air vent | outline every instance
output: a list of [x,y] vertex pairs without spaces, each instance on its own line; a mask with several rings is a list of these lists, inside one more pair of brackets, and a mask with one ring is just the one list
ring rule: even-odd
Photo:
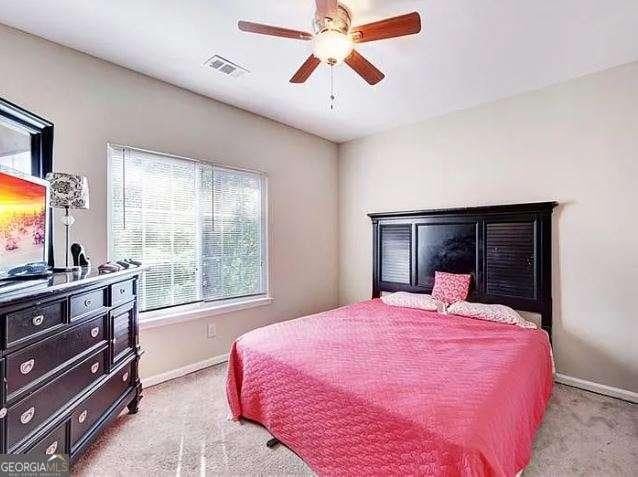
[[206,61],[204,65],[219,72],[224,75],[233,77],[238,78],[249,72],[247,69],[240,66],[218,55],[215,55]]

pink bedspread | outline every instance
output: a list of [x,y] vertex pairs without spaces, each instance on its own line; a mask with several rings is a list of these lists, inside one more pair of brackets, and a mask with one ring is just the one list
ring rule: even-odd
[[379,300],[371,300],[310,316],[257,329],[242,336],[233,344],[228,368],[227,395],[233,416],[257,421],[306,461],[320,475],[377,475],[400,474],[450,476],[514,475],[529,463],[533,438],[539,425],[552,390],[552,368],[548,338],[545,332],[519,328],[515,326],[386,305]]

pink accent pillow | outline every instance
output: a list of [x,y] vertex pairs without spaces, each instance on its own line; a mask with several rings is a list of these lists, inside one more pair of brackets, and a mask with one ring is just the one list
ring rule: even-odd
[[468,297],[471,275],[467,274],[455,274],[436,271],[435,274],[435,281],[432,293],[432,296],[436,299],[448,304],[454,303],[458,301],[463,301]]
[[443,311],[445,308],[445,304],[435,299],[430,294],[425,294],[405,292],[397,292],[381,296],[381,301],[387,305],[401,307],[413,308],[434,311]]
[[452,304],[448,309],[448,314],[452,314],[485,320],[498,322],[516,325],[523,328],[535,329],[538,327],[533,323],[526,320],[518,313],[513,309],[503,305],[474,303],[462,301]]

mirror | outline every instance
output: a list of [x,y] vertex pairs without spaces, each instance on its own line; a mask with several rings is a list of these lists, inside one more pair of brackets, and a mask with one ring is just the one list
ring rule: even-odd
[[23,173],[43,178],[47,173],[52,171],[53,149],[53,124],[46,120],[18,106],[0,98],[0,165],[15,169]]
[[32,176],[31,138],[31,134],[23,129],[18,127],[14,124],[4,118],[0,118],[0,166],[8,167]]
[[[47,120],[40,117],[18,106],[0,98],[0,167],[5,167],[16,170],[23,174],[32,175],[44,179],[47,173],[52,172],[53,160],[53,124]],[[48,249],[49,265],[53,266],[52,213],[50,209],[48,224]]]

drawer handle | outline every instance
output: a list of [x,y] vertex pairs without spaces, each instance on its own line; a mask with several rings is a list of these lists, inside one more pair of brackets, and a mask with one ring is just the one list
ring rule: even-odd
[[126,293],[126,289],[124,288],[120,288],[119,290],[120,294],[124,294]]
[[127,381],[129,376],[128,372],[125,372],[122,377],[122,381],[125,382]]
[[84,302],[85,307],[90,307],[92,305],[93,301],[90,299],[86,299]]
[[24,362],[20,365],[20,372],[24,375],[25,375],[31,372],[34,367],[34,359],[31,359]]
[[23,413],[20,417],[20,420],[22,424],[26,424],[30,422],[34,416],[35,414],[35,407],[31,407]]
[[88,412],[87,410],[83,410],[78,417],[78,421],[79,423],[83,423],[86,419]]
[[40,326],[44,321],[44,315],[38,315],[34,317],[33,316],[32,323],[35,326]]
[[100,329],[99,327],[95,327],[91,329],[90,333],[93,338],[97,337],[99,333]]
[[97,362],[93,364],[90,369],[92,374],[98,373],[97,372],[99,368],[99,362]]
[[0,409],[0,419],[4,418],[5,417],[7,413],[7,409],[3,407],[4,408]]
[[47,448],[45,452],[46,455],[51,455],[55,453],[58,447],[58,441],[56,440],[49,446]]

